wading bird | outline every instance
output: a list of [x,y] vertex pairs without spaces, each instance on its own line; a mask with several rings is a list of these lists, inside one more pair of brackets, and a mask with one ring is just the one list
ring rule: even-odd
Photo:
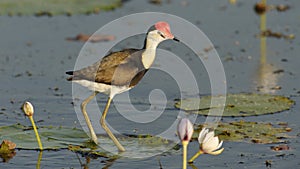
[[124,147],[119,142],[107,126],[105,120],[108,110],[112,100],[115,95],[129,90],[135,86],[143,77],[154,61],[156,54],[156,49],[160,42],[170,39],[178,41],[171,32],[169,24],[165,22],[156,22],[148,31],[145,40],[143,49],[127,49],[109,54],[104,57],[99,61],[89,66],[79,70],[66,72],[66,74],[71,75],[67,80],[75,82],[93,91],[92,95],[91,95],[82,102],[81,106],[81,110],[88,126],[92,140],[96,143],[98,143],[97,138],[87,113],[86,110],[86,106],[99,92],[108,95],[108,99],[100,121],[101,125],[106,132],[120,151],[125,151]]

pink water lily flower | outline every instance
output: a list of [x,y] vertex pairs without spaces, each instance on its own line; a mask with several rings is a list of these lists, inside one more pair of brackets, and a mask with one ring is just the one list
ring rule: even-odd
[[180,120],[177,127],[177,131],[179,138],[181,141],[183,148],[183,169],[186,169],[186,167],[187,161],[186,163],[187,155],[187,147],[192,137],[193,131],[194,131],[193,126],[193,125],[188,118],[184,118]]
[[193,126],[189,119],[188,118],[184,118],[179,121],[177,129],[178,133],[179,139],[184,142],[189,142],[191,140],[193,132],[194,131]]

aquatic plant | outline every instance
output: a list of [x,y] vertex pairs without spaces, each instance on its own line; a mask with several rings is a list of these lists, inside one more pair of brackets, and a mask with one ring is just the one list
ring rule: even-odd
[[33,118],[34,110],[34,109],[31,103],[29,102],[25,102],[23,105],[23,110],[26,116],[29,117],[30,120],[32,124],[36,137],[40,150],[43,150],[43,147],[41,142],[40,137],[38,132]]
[[186,164],[187,164],[186,160],[187,156],[187,146],[192,137],[193,131],[194,131],[192,123],[190,122],[188,118],[184,118],[179,121],[177,130],[178,132],[179,139],[181,140],[183,148],[183,169],[186,169]]
[[220,142],[218,136],[215,136],[214,131],[210,131],[210,130],[204,127],[199,134],[198,141],[200,145],[200,147],[199,151],[187,162],[192,163],[199,155],[204,154],[206,154],[217,155],[222,153],[224,149],[225,148],[220,148],[222,147],[223,141]]

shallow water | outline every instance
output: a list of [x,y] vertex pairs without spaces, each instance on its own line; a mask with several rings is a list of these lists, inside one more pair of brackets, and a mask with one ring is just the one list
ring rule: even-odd
[[[91,15],[45,17],[14,17],[0,16],[0,75],[1,79],[0,88],[0,122],[1,126],[19,123],[30,126],[29,120],[24,117],[20,107],[25,100],[31,101],[39,115],[34,116],[38,126],[46,126],[50,125],[57,126],[80,127],[72,103],[72,85],[65,80],[64,72],[73,69],[77,56],[84,43],[66,41],[65,38],[74,36],[80,33],[92,33],[107,23],[124,15],[140,12],[163,12],[173,14],[186,19],[199,27],[209,38],[216,47],[224,66],[227,79],[228,93],[247,92],[257,92],[257,87],[262,85],[259,76],[260,64],[260,41],[255,35],[259,34],[259,16],[254,13],[253,6],[256,1],[238,1],[236,5],[232,5],[225,1],[212,2],[208,0],[198,1],[172,1],[168,3],[164,1],[162,5],[153,5],[144,1],[132,0],[127,2],[120,8],[110,12],[102,12],[97,15]],[[272,11],[267,13],[267,27],[273,31],[297,35],[294,40],[267,38],[267,62],[272,64],[272,69],[276,70],[283,69],[284,73],[274,74],[271,80],[276,85],[281,86],[281,90],[272,90],[273,93],[291,97],[296,103],[291,110],[276,114],[253,117],[248,117],[244,120],[274,122],[285,121],[293,129],[289,134],[288,144],[292,150],[277,152],[270,150],[270,145],[224,142],[225,151],[219,156],[202,155],[193,164],[198,168],[265,168],[265,160],[272,160],[272,168],[299,168],[300,164],[298,160],[300,155],[299,137],[300,131],[299,121],[300,81],[299,56],[299,23],[297,19],[300,15],[299,11],[300,3],[295,1],[291,2],[283,1],[268,2],[270,3],[279,4],[289,4],[292,8],[285,12]],[[162,168],[181,168],[181,153],[179,152],[143,159],[135,159],[121,158],[111,162],[107,159],[99,157],[95,159],[87,160],[82,156],[67,150],[59,151],[44,151],[41,161],[41,168],[83,168],[86,163],[89,168],[117,168],[159,168],[161,162]],[[178,93],[172,91],[176,86],[164,88],[171,103],[167,105],[167,111],[157,120],[147,125],[138,125],[124,119],[111,107],[107,120],[114,128],[123,133],[134,134],[155,134],[163,129],[177,118],[178,111],[172,107],[172,100],[179,97]],[[137,109],[144,110],[149,108],[148,93],[152,87],[150,82],[159,79],[161,75],[154,70],[149,72],[141,84],[131,91],[132,96]],[[35,168],[38,160],[38,151],[19,150],[13,159],[6,163],[0,163],[0,168]],[[200,94],[209,94],[210,88],[206,73],[199,73],[199,77],[203,81],[200,90]],[[189,157],[198,150],[198,143],[192,142],[189,147]],[[104,106],[105,95],[99,95],[100,107]],[[244,118],[223,118],[224,121],[240,120]],[[203,122],[205,117],[199,115],[197,122]],[[166,85],[157,83],[154,87]],[[158,58],[156,64],[160,64]],[[168,76],[163,76],[168,80]]]

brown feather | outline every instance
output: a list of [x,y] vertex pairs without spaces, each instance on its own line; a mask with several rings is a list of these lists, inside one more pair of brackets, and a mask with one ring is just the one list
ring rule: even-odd
[[88,67],[72,72],[68,72],[68,74],[73,74],[73,76],[69,77],[68,80],[88,80],[111,85],[122,86],[126,85],[130,86],[134,86],[139,82],[146,72],[146,71],[141,61],[141,57],[143,50],[133,49],[127,49],[122,51],[112,53],[106,56],[101,60]]

